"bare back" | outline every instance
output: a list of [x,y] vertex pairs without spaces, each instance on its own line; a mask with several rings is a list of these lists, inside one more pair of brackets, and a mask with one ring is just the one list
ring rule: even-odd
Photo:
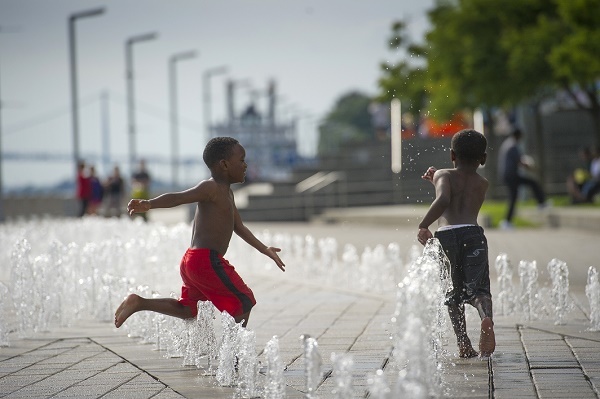
[[212,249],[223,255],[226,253],[232,235],[234,230],[236,209],[232,191],[228,185],[219,184],[212,180],[208,180],[201,183],[204,192],[209,194],[200,201],[198,201],[194,218],[193,228],[191,242],[191,248],[207,248]]
[[446,187],[445,190],[450,200],[447,207],[439,219],[439,226],[466,224],[477,224],[478,213],[485,199],[486,192],[489,185],[488,181],[474,170],[469,168],[447,169],[438,171],[440,174],[439,179],[444,180],[440,183]]

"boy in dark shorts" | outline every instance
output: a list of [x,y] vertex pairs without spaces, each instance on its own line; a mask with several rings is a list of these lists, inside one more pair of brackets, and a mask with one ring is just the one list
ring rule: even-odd
[[464,309],[464,302],[476,307],[481,319],[479,349],[481,357],[489,357],[495,351],[495,337],[493,327],[487,242],[483,229],[477,225],[477,217],[484,200],[489,182],[477,172],[478,167],[485,164],[487,141],[482,134],[474,130],[466,129],[454,134],[451,143],[451,158],[455,168],[437,170],[433,167],[428,168],[422,178],[433,183],[435,187],[436,197],[419,226],[418,239],[421,244],[425,245],[428,239],[434,237],[428,227],[438,219],[438,228],[435,234],[448,258],[451,266],[450,272],[453,289],[446,294],[446,303],[457,340],[460,357],[466,358],[478,356],[467,334]]
[[235,204],[231,184],[244,182],[247,167],[244,148],[235,139],[227,137],[218,137],[210,140],[207,144],[202,157],[211,172],[211,178],[203,181],[194,187],[184,191],[164,194],[152,199],[131,199],[128,205],[128,214],[148,212],[151,208],[169,208],[184,204],[197,203],[192,232],[191,244],[181,262],[180,271],[183,282],[181,298],[179,300],[170,298],[143,298],[135,294],[129,295],[115,311],[115,326],[120,327],[130,315],[138,311],[148,310],[184,319],[195,317],[197,313],[197,301],[210,300],[219,311],[227,311],[238,323],[243,322],[243,327],[247,325],[251,309],[256,303],[252,292],[230,264],[223,257],[228,248],[233,231],[246,242],[273,260],[281,270],[285,272],[285,266],[277,254],[281,249],[266,246],[243,224]]

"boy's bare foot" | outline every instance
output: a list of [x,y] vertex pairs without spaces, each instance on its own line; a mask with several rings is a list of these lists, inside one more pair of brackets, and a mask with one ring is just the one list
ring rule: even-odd
[[118,308],[115,313],[115,320],[114,322],[116,327],[119,328],[126,320],[130,316],[134,313],[140,310],[140,304],[142,298],[135,294],[130,294],[121,304]]
[[458,341],[459,357],[464,358],[472,358],[478,356],[478,354],[472,346],[470,339],[467,336],[466,339],[462,339]]
[[479,345],[480,353],[480,357],[490,357],[493,353],[495,349],[495,336],[493,328],[493,322],[491,318],[485,317],[481,323],[481,328]]

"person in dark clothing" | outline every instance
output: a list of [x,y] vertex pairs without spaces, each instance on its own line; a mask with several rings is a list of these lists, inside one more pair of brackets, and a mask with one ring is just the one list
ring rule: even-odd
[[96,175],[95,167],[90,165],[89,172],[89,178],[91,194],[86,213],[89,215],[97,215],[99,210],[101,206],[104,195],[104,188],[100,180]]
[[119,167],[115,166],[113,170],[113,174],[108,178],[106,185],[106,190],[108,198],[107,204],[106,215],[108,217],[115,216],[120,217],[122,212],[121,208],[123,204],[124,190],[124,182],[121,176]]
[[520,129],[515,129],[509,138],[506,139],[500,148],[498,160],[498,171],[502,180],[507,186],[509,193],[509,204],[505,220],[501,221],[501,227],[506,228],[512,228],[512,220],[514,215],[519,188],[524,185],[530,187],[540,207],[546,206],[546,196],[540,184],[532,178],[522,175],[520,169],[522,167],[530,169],[534,166],[523,153],[519,145],[519,143],[522,137],[522,133]]

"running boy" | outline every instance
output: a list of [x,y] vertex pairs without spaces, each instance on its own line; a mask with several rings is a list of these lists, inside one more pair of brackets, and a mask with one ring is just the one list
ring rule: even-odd
[[207,142],[202,158],[211,171],[211,178],[203,181],[194,187],[184,191],[164,194],[152,199],[132,199],[127,206],[129,214],[146,212],[153,208],[169,208],[184,204],[197,203],[192,232],[191,245],[184,255],[179,268],[183,282],[180,300],[169,298],[145,298],[132,294],[125,299],[115,312],[115,326],[120,327],[130,315],[138,311],[149,310],[184,319],[195,317],[197,313],[197,302],[210,300],[219,311],[227,311],[238,323],[243,321],[243,327],[247,325],[251,309],[256,302],[252,292],[230,264],[223,257],[227,250],[233,232],[255,248],[273,260],[281,270],[285,272],[285,266],[277,254],[281,249],[266,246],[243,224],[235,204],[231,184],[244,182],[247,167],[244,148],[235,139],[227,137],[216,137]]
[[438,219],[438,228],[434,235],[440,242],[450,262],[451,268],[450,272],[453,289],[446,294],[446,303],[457,340],[460,357],[467,358],[478,356],[467,334],[464,310],[464,302],[476,307],[481,319],[479,349],[481,357],[489,357],[495,351],[495,337],[493,328],[487,241],[482,227],[477,225],[477,217],[484,200],[489,181],[477,173],[478,165],[484,165],[487,157],[486,151],[487,141],[481,133],[471,129],[458,131],[453,137],[451,143],[451,159],[455,168],[437,170],[433,167],[428,168],[422,178],[432,182],[435,187],[436,197],[419,226],[418,239],[421,244],[425,245],[428,239],[434,237],[428,227]]

